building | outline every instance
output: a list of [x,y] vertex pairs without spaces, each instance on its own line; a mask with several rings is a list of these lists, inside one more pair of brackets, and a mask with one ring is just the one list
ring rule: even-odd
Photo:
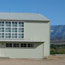
[[0,13],[0,57],[16,58],[40,58],[38,59],[42,58],[47,57],[50,55],[50,24],[49,19],[46,18],[40,14],[30,13]]

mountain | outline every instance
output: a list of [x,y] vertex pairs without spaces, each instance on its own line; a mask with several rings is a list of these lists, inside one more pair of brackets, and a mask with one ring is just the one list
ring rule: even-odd
[[50,37],[51,41],[65,41],[65,25],[53,25],[52,27],[51,25],[51,30]]

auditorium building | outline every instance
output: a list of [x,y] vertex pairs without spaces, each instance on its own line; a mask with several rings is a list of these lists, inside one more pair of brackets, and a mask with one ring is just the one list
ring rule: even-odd
[[43,16],[44,15],[33,13],[0,13],[0,57],[3,58],[34,58],[41,59],[49,56],[50,54],[50,20]]

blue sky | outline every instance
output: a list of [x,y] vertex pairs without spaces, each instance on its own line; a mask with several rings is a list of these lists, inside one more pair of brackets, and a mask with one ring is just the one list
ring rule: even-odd
[[65,25],[65,0],[0,0],[0,12],[18,12],[31,13],[40,13],[45,16],[51,20],[51,25]]

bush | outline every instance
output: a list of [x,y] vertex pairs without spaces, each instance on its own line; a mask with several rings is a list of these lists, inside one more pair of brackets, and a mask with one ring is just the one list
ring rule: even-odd
[[65,54],[65,47],[63,46],[55,45],[51,47],[50,54]]

